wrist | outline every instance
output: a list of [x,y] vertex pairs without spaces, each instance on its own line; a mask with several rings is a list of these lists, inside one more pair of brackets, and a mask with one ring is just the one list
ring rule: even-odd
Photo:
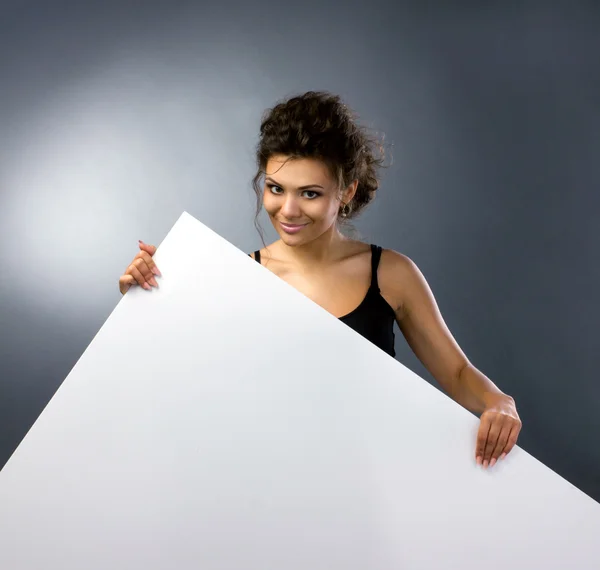
[[490,391],[484,393],[483,399],[484,403],[486,409],[489,408],[501,406],[503,407],[507,406],[514,407],[515,405],[515,401],[511,396],[500,391]]

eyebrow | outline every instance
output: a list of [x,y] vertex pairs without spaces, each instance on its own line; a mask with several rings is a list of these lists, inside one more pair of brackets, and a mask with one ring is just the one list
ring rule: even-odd
[[[304,190],[314,188],[319,188],[324,189],[321,185],[315,184],[309,184],[311,185],[307,185],[299,187],[298,186],[298,190]],[[282,187],[284,187],[276,181],[270,177],[266,177],[264,182],[270,182],[277,186]]]

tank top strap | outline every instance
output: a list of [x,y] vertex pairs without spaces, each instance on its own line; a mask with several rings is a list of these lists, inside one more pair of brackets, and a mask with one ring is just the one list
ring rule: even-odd
[[257,261],[260,265],[261,263],[261,257],[260,250],[258,250],[254,252],[254,257],[256,262]]
[[377,276],[378,268],[382,252],[382,247],[378,246],[374,244],[371,244],[372,257],[371,260],[371,288],[378,292],[380,291],[378,284],[378,280]]

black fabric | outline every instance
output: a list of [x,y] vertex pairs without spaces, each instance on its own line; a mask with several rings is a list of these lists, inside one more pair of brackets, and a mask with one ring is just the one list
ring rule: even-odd
[[[395,313],[393,309],[381,295],[378,284],[377,271],[382,252],[382,247],[371,244],[371,284],[362,302],[351,312],[339,318],[344,323],[390,355],[395,356],[394,340],[395,336],[393,328],[395,320]],[[261,264],[260,251],[255,251],[254,255],[257,262]]]

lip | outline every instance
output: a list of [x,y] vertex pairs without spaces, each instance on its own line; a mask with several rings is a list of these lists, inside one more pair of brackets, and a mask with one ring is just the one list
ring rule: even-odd
[[288,224],[281,222],[279,222],[281,227],[286,233],[290,234],[294,234],[298,232],[308,224]]

